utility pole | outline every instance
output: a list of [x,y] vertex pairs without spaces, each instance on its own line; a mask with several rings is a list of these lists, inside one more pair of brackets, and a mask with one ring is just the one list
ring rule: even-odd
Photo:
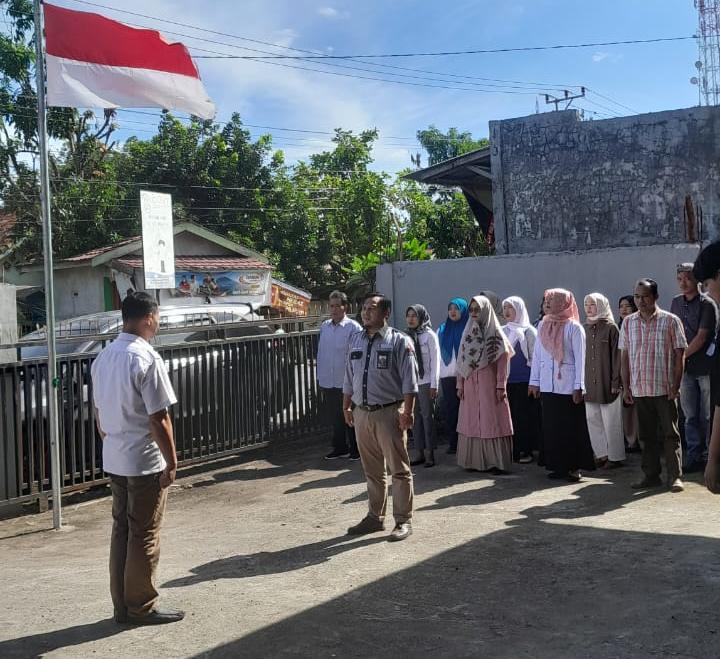
[[555,104],[555,111],[559,111],[559,105],[562,103],[568,103],[563,109],[568,110],[573,100],[586,97],[586,88],[581,86],[581,93],[573,95],[567,90],[563,90],[564,96],[558,97],[548,94],[544,94],[546,104]]

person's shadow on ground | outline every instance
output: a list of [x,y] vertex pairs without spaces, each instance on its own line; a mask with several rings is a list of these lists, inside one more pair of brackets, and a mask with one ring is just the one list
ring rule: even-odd
[[131,628],[120,626],[111,619],[106,619],[91,623],[83,624],[58,630],[36,634],[8,640],[0,641],[0,657],[7,659],[16,657],[24,659],[41,657],[57,649],[71,647],[114,636]]
[[191,575],[175,579],[162,585],[166,588],[190,586],[202,582],[223,579],[239,579],[288,572],[329,561],[333,556],[373,544],[387,541],[387,534],[358,539],[352,536],[344,535],[316,542],[276,551],[263,551],[247,555],[238,555],[215,560],[192,568]]

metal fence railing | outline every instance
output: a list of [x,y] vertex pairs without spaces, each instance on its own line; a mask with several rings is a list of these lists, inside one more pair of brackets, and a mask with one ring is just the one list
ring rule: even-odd
[[[180,464],[185,465],[235,453],[245,448],[264,444],[273,439],[306,433],[319,428],[319,404],[315,373],[315,361],[318,335],[316,331],[302,331],[159,347],[158,351],[165,361],[179,401],[171,409]],[[48,373],[47,360],[39,359],[0,365],[0,502],[21,501],[45,496],[50,490],[50,457],[47,427]],[[95,354],[62,356],[58,361],[59,377],[62,491],[67,492],[103,482],[101,439],[96,431],[90,370]]]

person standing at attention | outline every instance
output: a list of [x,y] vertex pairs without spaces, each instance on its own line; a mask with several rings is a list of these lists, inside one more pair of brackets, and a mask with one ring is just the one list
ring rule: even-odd
[[537,447],[537,433],[540,421],[537,400],[528,395],[532,358],[537,335],[536,329],[531,325],[526,306],[522,298],[512,295],[503,301],[503,313],[506,323],[503,329],[509,342],[515,353],[510,362],[510,371],[508,381],[508,396],[514,430],[513,441],[513,459],[524,464],[533,462],[533,449]]
[[442,394],[441,400],[445,431],[448,442],[447,454],[456,454],[458,437],[457,432],[457,425],[459,405],[459,399],[457,393],[456,369],[461,339],[469,317],[467,300],[460,298],[453,298],[448,305],[448,317],[438,330],[441,357],[439,368],[440,383]]
[[396,523],[389,540],[398,541],[406,539],[412,532],[413,484],[407,449],[406,431],[413,427],[418,367],[412,342],[408,337],[387,324],[391,309],[391,300],[379,293],[371,293],[363,302],[362,315],[364,330],[353,335],[350,342],[343,389],[343,406],[346,424],[355,427],[358,447],[367,482],[369,505],[369,514],[356,525],[348,529],[348,535],[361,535],[383,531],[388,499],[386,472],[386,464],[392,474],[393,514]]
[[[623,427],[623,431],[627,446],[626,453],[639,453],[641,450],[637,436],[637,413],[635,408],[626,404],[623,397],[622,421]],[[635,304],[633,295],[627,295],[620,298],[618,304],[619,318],[618,327],[621,330],[624,319],[638,310]]]
[[322,323],[320,328],[317,357],[317,377],[321,397],[323,418],[326,424],[333,429],[332,450],[324,457],[329,460],[341,458],[359,459],[354,429],[345,423],[343,411],[343,386],[349,343],[352,335],[362,330],[361,326],[347,315],[348,299],[345,293],[335,290],[329,296],[330,318]]
[[423,305],[417,304],[409,306],[406,312],[407,333],[413,341],[418,367],[418,389],[415,418],[413,429],[413,442],[417,456],[410,462],[412,466],[422,464],[426,467],[435,466],[434,451],[434,437],[435,433],[434,412],[439,382],[439,367],[440,355],[438,337],[432,329],[430,315]]
[[457,389],[460,402],[458,425],[458,466],[498,475],[508,473],[513,463],[512,446],[513,429],[507,395],[507,383],[510,359],[514,353],[504,333],[490,301],[484,296],[478,295],[472,299],[469,306],[470,320],[466,327],[461,343],[457,369]]
[[116,623],[147,625],[171,623],[184,619],[184,612],[156,607],[159,596],[154,584],[154,576],[160,553],[160,532],[169,486],[175,481],[177,464],[172,422],[167,409],[177,401],[163,360],[148,342],[158,332],[159,314],[157,301],[146,292],[126,296],[122,304],[123,330],[111,344],[102,350],[92,364],[91,373],[96,421],[103,445],[103,468],[110,478],[113,522],[110,551],[110,588]]
[[[715,338],[714,350],[710,351],[712,355],[711,380],[712,427],[704,478],[707,489],[714,494],[720,494],[720,351],[717,346],[720,341],[720,327]],[[696,260],[693,270],[693,274],[696,280],[702,283],[707,293],[716,304],[720,304],[720,241],[715,241],[702,250]]]
[[642,460],[643,478],[632,486],[635,490],[661,486],[661,455],[664,449],[668,485],[673,492],[682,492],[684,488],[681,478],[682,472],[681,442],[678,427],[678,413],[677,402],[683,373],[684,355],[687,344],[682,324],[678,317],[659,308],[657,302],[659,296],[657,283],[650,278],[638,280],[635,289],[635,301],[639,311],[624,319],[618,346],[622,352],[622,377],[625,402],[637,408],[639,438],[643,445]]
[[541,400],[542,410],[543,442],[548,478],[578,482],[582,476],[580,470],[594,470],[595,466],[593,453],[588,433],[583,397],[585,388],[585,332],[579,321],[579,314],[573,293],[563,289],[551,289],[545,292],[543,318],[539,325],[531,371],[529,394]]
[[711,298],[699,292],[699,285],[692,272],[693,264],[685,263],[677,266],[676,272],[678,284],[681,294],[673,298],[669,311],[681,319],[688,346],[685,355],[685,367],[680,389],[680,403],[685,420],[684,428],[685,448],[683,472],[690,473],[704,470],[707,455],[707,445],[710,429],[711,407],[710,374],[713,359],[707,353],[709,347],[714,341],[717,324],[717,307]]
[[621,466],[626,457],[622,427],[622,408],[620,354],[618,347],[619,331],[615,323],[608,299],[600,293],[591,293],[585,297],[584,306],[587,320],[584,326],[586,337],[585,383],[586,388],[585,403],[588,429],[597,464],[606,468],[616,468]]

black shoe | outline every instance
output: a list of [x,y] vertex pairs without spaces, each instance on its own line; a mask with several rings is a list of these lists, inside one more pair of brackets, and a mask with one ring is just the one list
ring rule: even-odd
[[457,448],[455,447],[448,447],[446,454],[451,455],[453,455],[457,453]]
[[115,610],[113,615],[113,619],[116,623],[121,624],[127,624],[128,620],[127,610],[119,611]]
[[347,531],[348,535],[364,535],[374,533],[385,530],[384,523],[381,521],[368,515],[356,525],[351,527]]
[[349,457],[350,460],[353,461],[357,461],[361,459],[359,453],[351,453]]
[[567,479],[569,475],[568,473],[558,472],[551,472],[546,476],[550,479],[555,480],[563,480]]
[[415,466],[420,465],[425,463],[425,457],[423,456],[414,459],[410,461],[410,466]]
[[155,609],[145,616],[132,616],[128,615],[123,622],[133,625],[155,625],[168,624],[180,621],[185,617],[184,611],[169,609]]
[[631,485],[631,489],[645,489],[658,487],[662,486],[662,480],[658,477],[654,478],[644,477],[643,479]]
[[334,450],[325,456],[325,460],[330,460],[342,458],[348,458],[352,455],[347,451],[340,451]]
[[704,472],[706,464],[699,462],[689,464],[688,466],[683,467],[683,473],[688,473],[686,474]]

